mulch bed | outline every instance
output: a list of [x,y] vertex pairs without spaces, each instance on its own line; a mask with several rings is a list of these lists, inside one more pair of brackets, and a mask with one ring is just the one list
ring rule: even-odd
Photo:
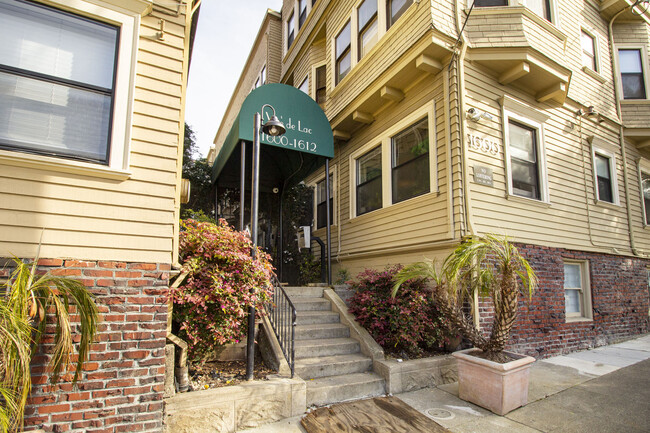
[[[190,386],[190,391],[195,391],[220,387],[237,385],[245,381],[246,365],[246,361],[212,361],[201,364],[193,364],[189,366]],[[267,368],[261,360],[255,359],[254,380],[266,380],[267,375],[274,374],[276,371]]]

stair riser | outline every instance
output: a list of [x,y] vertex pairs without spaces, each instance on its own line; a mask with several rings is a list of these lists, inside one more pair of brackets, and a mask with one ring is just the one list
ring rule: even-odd
[[344,385],[332,387],[323,387],[316,389],[310,388],[308,381],[307,383],[307,406],[322,406],[328,404],[344,401],[358,399],[383,395],[386,391],[382,380],[375,380],[362,384],[348,385]]
[[326,324],[339,323],[340,321],[339,315],[335,313],[331,314],[325,315],[303,315],[305,316],[297,315],[297,324],[299,325],[322,324]]
[[295,372],[300,377],[305,380],[317,378],[365,372],[369,370],[372,364],[371,359],[367,359],[357,361],[342,363],[303,366],[299,365],[299,360],[296,364]]
[[327,301],[321,301],[315,300],[311,302],[295,302],[294,305],[297,311],[331,311],[331,304]]
[[323,287],[287,287],[283,289],[287,295],[293,300],[293,298],[305,297],[322,298],[323,296]]
[[349,329],[345,327],[335,328],[310,329],[306,330],[296,326],[295,337],[296,340],[322,339],[337,338],[348,338],[350,334]]
[[360,349],[359,344],[355,342],[341,344],[331,345],[326,344],[319,346],[300,347],[298,342],[296,345],[295,350],[295,358],[298,359],[326,356],[341,355],[359,353]]

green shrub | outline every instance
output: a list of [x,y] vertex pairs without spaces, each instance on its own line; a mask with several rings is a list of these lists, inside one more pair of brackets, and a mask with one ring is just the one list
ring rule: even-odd
[[190,273],[183,283],[171,292],[174,308],[173,317],[180,325],[180,336],[188,341],[190,358],[197,359],[213,351],[217,346],[239,342],[246,334],[247,313],[249,306],[253,305],[258,309],[263,308],[263,304],[269,300],[272,293],[270,279],[272,272],[269,255],[258,249],[256,261],[251,258],[252,242],[244,233],[235,230],[222,219],[218,225],[192,220],[181,221],[180,246],[180,259],[183,264],[183,271]]
[[357,281],[351,282],[351,287],[355,292],[350,301],[350,311],[360,323],[387,352],[400,356],[406,355],[410,357],[421,355],[425,350],[436,350],[443,346],[448,337],[447,324],[432,301],[423,279],[410,280],[402,285],[399,294],[392,298],[393,278],[402,266],[394,266],[381,271],[367,269],[357,276]]

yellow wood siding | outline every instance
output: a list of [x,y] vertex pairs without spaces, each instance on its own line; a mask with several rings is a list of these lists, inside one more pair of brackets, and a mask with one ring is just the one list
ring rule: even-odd
[[[41,233],[44,229],[41,257],[49,257],[171,263],[175,221],[174,212],[177,179],[178,147],[181,142],[182,88],[185,41],[185,7],[181,7],[179,17],[154,12],[141,18],[135,76],[131,139],[129,146],[129,177],[125,180],[110,180],[100,176],[88,176],[44,169],[0,164],[0,256],[34,257],[36,253]],[[155,37],[161,19],[165,19],[165,38],[161,41]],[[128,107],[115,107],[115,110],[126,110]]]

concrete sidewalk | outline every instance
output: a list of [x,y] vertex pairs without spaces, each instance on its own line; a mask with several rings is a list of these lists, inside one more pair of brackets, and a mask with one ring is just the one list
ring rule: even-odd
[[[503,417],[459,399],[457,383],[400,394],[396,396],[455,433],[478,432],[482,433],[577,432],[650,432],[650,334],[622,343],[551,358],[535,362],[531,370],[528,405],[511,412]],[[301,417],[294,417],[253,429],[240,431],[248,433],[305,433],[300,424]]]

